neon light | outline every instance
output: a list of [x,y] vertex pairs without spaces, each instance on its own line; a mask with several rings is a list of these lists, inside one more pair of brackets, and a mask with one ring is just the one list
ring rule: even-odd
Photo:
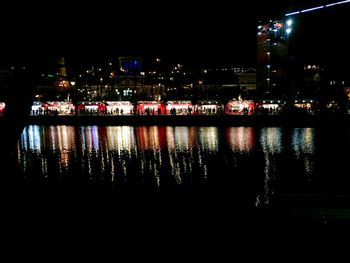
[[316,7],[315,7],[307,9],[302,10],[301,13],[304,13],[316,10],[324,8],[324,6],[318,6]]
[[300,13],[300,11],[297,11],[293,12],[285,14],[285,16],[290,16],[295,15]]
[[324,7],[329,7],[341,4],[348,3],[350,2],[350,0],[345,0],[347,1],[343,1],[330,4],[328,4]]
[[299,11],[295,11],[285,14],[285,16],[289,16],[296,15],[302,13],[304,13],[316,10],[324,8],[326,8],[342,4],[350,3],[350,0],[346,0],[338,2],[337,2],[321,6],[314,7],[312,8],[306,9]]

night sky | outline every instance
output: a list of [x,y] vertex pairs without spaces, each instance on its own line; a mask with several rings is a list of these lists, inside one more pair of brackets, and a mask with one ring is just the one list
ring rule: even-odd
[[[1,42],[1,61],[21,61],[26,60],[36,64],[52,60],[58,56],[65,56],[68,64],[78,65],[125,55],[133,55],[147,57],[159,56],[175,62],[192,63],[198,65],[232,64],[250,66],[254,66],[256,62],[256,27],[259,19],[266,17],[278,17],[290,11],[336,1],[269,0],[256,2],[248,1],[241,2],[218,0],[214,2],[195,4],[187,1],[165,2],[161,4],[154,1],[143,1],[128,3],[94,1],[93,4],[86,3],[73,6],[70,2],[60,1],[46,6],[34,3],[10,7],[6,10],[2,10],[1,23],[7,26],[3,28]],[[310,18],[300,26],[298,36],[303,41],[299,41],[301,53],[308,54],[308,49],[315,50],[314,43],[323,43],[315,49],[328,50],[334,48],[334,41],[338,41],[343,48],[346,41],[349,22],[345,20],[346,12],[342,11],[344,15],[339,17],[338,12],[330,12],[326,15],[314,16],[316,21],[312,22]],[[309,32],[319,20],[321,26],[311,33]],[[345,4],[346,8],[336,8],[349,11],[350,4]],[[333,55],[327,54],[328,59],[338,60]],[[343,59],[350,58],[349,54],[344,54]]]

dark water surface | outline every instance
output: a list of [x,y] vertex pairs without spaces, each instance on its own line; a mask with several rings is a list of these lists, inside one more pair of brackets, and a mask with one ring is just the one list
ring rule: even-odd
[[62,257],[70,253],[90,258],[90,254],[134,257],[155,259],[166,253],[166,258],[182,258],[202,260],[210,258],[216,261],[237,258],[235,252],[245,248],[249,251],[274,249],[291,251],[328,249],[346,247],[350,243],[342,241],[350,234],[350,182],[348,168],[350,145],[350,131],[348,127],[326,128],[183,127],[83,126],[33,126],[25,127],[18,144],[18,162],[16,174],[21,183],[15,193],[20,200],[15,207],[16,225],[8,243],[11,248],[20,247],[30,254],[37,255],[44,251]]
[[34,126],[25,127],[18,145],[18,156],[20,172],[26,180],[47,183],[103,184],[107,187],[124,188],[140,188],[147,191],[164,191],[184,189],[188,191],[214,187],[235,193],[248,194],[255,200],[256,206],[269,204],[272,197],[277,194],[345,194],[350,193],[348,186],[347,162],[350,151],[350,136],[349,129],[288,128],[218,127],[156,127],[109,126],[105,127],[91,126],[80,127],[68,126]]

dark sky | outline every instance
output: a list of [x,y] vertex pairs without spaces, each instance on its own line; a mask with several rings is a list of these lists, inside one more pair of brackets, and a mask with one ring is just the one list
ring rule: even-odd
[[[94,60],[117,57],[122,55],[155,56],[165,57],[170,60],[202,64],[218,64],[222,63],[254,65],[256,56],[256,31],[257,21],[263,17],[274,16],[278,17],[291,10],[327,3],[334,1],[310,0],[268,0],[256,2],[252,1],[228,1],[216,0],[194,4],[187,1],[166,1],[162,4],[151,1],[124,1],[128,3],[94,1],[90,3],[78,3],[73,7],[72,2],[58,1],[44,5],[40,3],[14,4],[15,6],[0,10],[1,21],[4,26],[2,30],[0,59],[14,61],[26,58],[35,63],[62,55],[74,63],[84,63]],[[331,37],[324,33],[324,39]]]

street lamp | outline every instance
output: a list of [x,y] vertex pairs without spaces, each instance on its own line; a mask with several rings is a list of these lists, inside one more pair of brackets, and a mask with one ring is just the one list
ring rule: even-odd
[[[74,81],[70,81],[70,84],[72,88],[73,92],[74,94],[75,92],[75,86],[76,82]],[[68,91],[67,99],[68,103],[70,100],[70,94]]]
[[102,91],[103,87],[102,82],[103,84],[103,79],[101,76],[100,81],[100,98],[102,101]]

